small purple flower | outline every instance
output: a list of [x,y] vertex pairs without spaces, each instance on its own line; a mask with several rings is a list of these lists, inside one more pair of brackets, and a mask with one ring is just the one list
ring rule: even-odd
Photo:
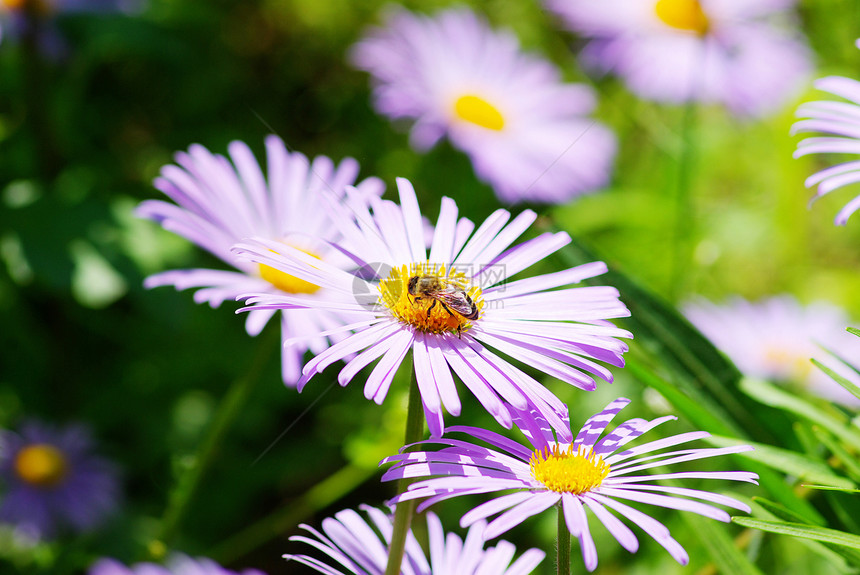
[[586,508],[600,521],[623,547],[632,553],[638,550],[637,537],[612,511],[632,522],[657,541],[681,564],[687,564],[688,555],[663,524],[620,500],[692,512],[721,521],[729,521],[731,516],[709,502],[749,512],[747,505],[722,495],[702,490],[654,484],[663,479],[716,479],[756,483],[757,474],[745,472],[692,471],[639,475],[641,470],[751,450],[750,446],[673,450],[666,449],[708,436],[708,432],[687,432],[619,451],[623,446],[660,424],[677,418],[668,415],[654,420],[630,419],[600,439],[613,417],[630,401],[620,397],[588,420],[571,442],[558,439],[545,420],[537,414],[512,410],[517,424],[532,446],[527,447],[493,432],[478,428],[462,426],[450,427],[449,432],[461,432],[488,443],[496,449],[482,447],[459,439],[439,438],[420,442],[414,445],[440,444],[448,446],[438,451],[412,451],[386,458],[382,463],[396,463],[383,477],[383,481],[404,478],[431,477],[411,484],[406,492],[397,496],[394,502],[429,497],[417,507],[420,511],[435,503],[462,495],[514,491],[486,502],[466,513],[460,521],[463,527],[499,514],[484,530],[484,540],[499,536],[528,518],[561,504],[568,529],[579,540],[586,567],[593,571],[597,565],[597,551],[588,526]]
[[860,386],[860,376],[838,358],[854,362],[860,355],[860,339],[844,331],[850,322],[844,310],[823,301],[803,306],[791,295],[781,295],[751,303],[737,296],[720,306],[703,300],[694,300],[684,305],[684,312],[691,322],[747,376],[800,385],[817,395],[852,407],[860,406],[859,400],[811,363],[810,358],[815,357],[829,368]]
[[596,105],[594,91],[582,84],[564,84],[554,66],[541,58],[523,53],[515,36],[509,32],[494,32],[484,20],[465,8],[446,10],[431,18],[392,8],[384,28],[372,29],[352,50],[351,59],[355,66],[373,74],[374,104],[378,112],[392,119],[414,121],[410,136],[412,147],[422,151],[431,148],[444,136],[470,157],[478,177],[493,186],[498,197],[506,203],[524,202],[559,203],[607,185],[616,148],[615,137],[606,127],[589,117]]
[[761,116],[775,112],[790,99],[799,93],[811,69],[810,52],[797,29],[779,25],[790,16],[795,0],[543,0],[548,9],[558,14],[568,28],[592,39],[582,53],[583,61],[599,70],[619,75],[636,95],[651,100],[672,103],[692,101],[723,103],[734,113],[743,116]]
[[34,422],[23,425],[19,434],[4,431],[0,439],[0,474],[3,481],[3,495],[0,504],[0,521],[15,525],[24,532],[36,538],[52,538],[57,532],[67,529],[82,533],[97,528],[117,506],[120,493],[116,468],[108,461],[94,454],[93,441],[86,427],[74,425],[58,429]]
[[[514,545],[506,541],[499,541],[497,546],[483,549],[486,522],[478,522],[470,528],[464,541],[454,533],[445,533],[438,517],[432,513],[427,513],[427,522],[429,537],[430,563],[412,532],[408,534],[401,572],[413,575],[525,575],[532,572],[545,556],[544,552],[534,548],[526,551],[511,564],[516,549]],[[373,507],[361,506],[371,520],[372,526],[355,511],[346,509],[322,521],[322,533],[307,525],[300,525],[314,537],[294,536],[289,540],[307,543],[334,560],[341,567],[335,567],[308,555],[287,554],[283,557],[311,567],[327,575],[382,575],[385,571],[392,532],[392,517]]]
[[[792,128],[792,134],[814,132],[822,132],[828,136],[809,137],[800,141],[794,154],[795,158],[811,154],[850,154],[856,157],[860,152],[860,82],[846,77],[830,76],[815,80],[814,87],[844,99],[848,102],[832,101],[817,101],[805,103],[798,107],[796,115],[803,119],[795,123]],[[806,179],[805,183],[806,187],[818,186],[813,201],[835,190],[860,181],[860,161],[853,159],[822,170]],[[844,206],[835,219],[835,225],[845,225],[848,219],[860,206],[860,194]],[[860,49],[860,39],[856,44]]]
[[[357,353],[339,373],[338,382],[345,387],[367,365],[377,362],[365,382],[365,397],[381,404],[387,395],[399,367],[411,350],[415,375],[431,434],[440,435],[444,427],[442,409],[459,416],[461,405],[453,375],[457,376],[502,426],[513,425],[505,403],[538,409],[561,433],[569,430],[562,418],[568,408],[540,382],[510,362],[505,355],[584,390],[595,390],[597,377],[611,381],[612,372],[600,362],[621,367],[627,346],[616,338],[633,337],[607,320],[630,315],[614,287],[575,285],[607,271],[603,262],[594,262],[552,273],[528,277],[517,275],[571,242],[566,232],[546,233],[512,246],[538,216],[531,210],[512,218],[507,210],[497,210],[477,228],[469,219],[459,217],[455,201],[444,197],[428,254],[419,204],[411,182],[400,177],[397,181],[401,205],[371,197],[369,204],[347,187],[347,205],[332,204],[329,210],[344,238],[339,247],[360,269],[353,273],[325,265],[294,249],[282,249],[268,241],[247,241],[234,248],[248,259],[329,288],[325,295],[313,300],[284,294],[246,294],[249,311],[302,308],[354,315],[357,319],[341,329],[355,331],[307,362],[297,388],[301,391],[310,379],[335,362]],[[305,337],[317,335],[309,330]]]
[[[288,151],[283,141],[274,135],[266,139],[268,174],[264,174],[247,145],[237,141],[229,145],[230,159],[210,152],[200,145],[192,145],[187,153],[177,153],[175,164],[164,166],[154,185],[174,201],[147,200],[138,207],[137,214],[158,222],[165,228],[197,244],[236,269],[232,271],[209,269],[174,270],[150,276],[145,282],[146,287],[173,285],[178,289],[201,288],[194,295],[194,301],[215,307],[244,293],[292,294],[307,300],[322,298],[325,293],[320,287],[269,267],[240,260],[229,249],[244,238],[261,237],[273,241],[275,251],[286,245],[298,249],[316,259],[344,267],[350,264],[330,243],[340,238],[340,232],[328,216],[327,193],[342,197],[345,186],[356,183],[359,166],[351,157],[336,165],[327,157],[319,156],[310,161],[302,154]],[[299,345],[291,338],[322,332],[340,326],[348,317],[323,311],[292,310],[282,312],[280,319],[283,343],[282,377],[285,384],[294,386],[301,375],[303,355],[308,349],[318,354],[327,347],[326,337],[306,338]],[[258,335],[277,311],[258,308],[247,315],[246,330],[250,336]],[[360,193],[379,196],[385,188],[378,178],[367,178],[356,185]]]
[[126,566],[112,559],[101,559],[89,568],[88,575],[266,575],[255,569],[247,569],[240,572],[233,571],[222,567],[210,559],[204,558],[193,559],[183,555],[175,555],[170,558],[167,565],[163,566],[152,563],[140,563],[130,566]]

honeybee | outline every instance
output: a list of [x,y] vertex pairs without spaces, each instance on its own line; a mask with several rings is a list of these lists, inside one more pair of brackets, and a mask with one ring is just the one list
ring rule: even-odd
[[478,319],[480,311],[478,307],[465,290],[458,286],[447,282],[437,276],[411,276],[407,283],[408,291],[415,301],[428,298],[433,300],[427,310],[428,318],[437,301],[451,316],[455,312],[468,320]]

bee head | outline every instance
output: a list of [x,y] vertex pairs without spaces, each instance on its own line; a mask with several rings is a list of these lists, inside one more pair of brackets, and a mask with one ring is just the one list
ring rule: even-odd
[[407,287],[409,294],[414,296],[417,295],[417,284],[420,278],[419,276],[412,276],[408,281]]

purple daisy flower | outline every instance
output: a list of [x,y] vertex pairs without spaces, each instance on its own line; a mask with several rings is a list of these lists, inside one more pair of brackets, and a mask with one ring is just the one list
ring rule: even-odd
[[[800,141],[794,154],[795,158],[811,154],[860,154],[860,84],[857,80],[836,76],[832,76],[815,80],[814,87],[844,99],[848,102],[830,101],[818,101],[805,103],[799,106],[796,115],[803,119],[795,123],[792,128],[792,134],[812,132],[822,132],[829,135],[822,137],[809,137]],[[820,171],[805,180],[806,187],[817,186],[817,191],[812,200],[813,201],[835,190],[860,181],[860,161],[855,159],[841,163]],[[860,194],[841,209],[835,219],[835,225],[845,225],[848,219],[860,206]],[[860,39],[856,43],[860,49]]]
[[442,12],[433,18],[415,15],[399,8],[391,11],[384,28],[373,29],[352,50],[351,59],[355,66],[372,73],[374,84],[374,104],[378,112],[394,120],[406,119],[414,121],[410,137],[412,146],[421,151],[429,149],[446,134],[454,146],[469,154],[478,177],[492,185],[501,201],[560,203],[607,185],[617,144],[611,131],[588,116],[595,108],[595,93],[586,85],[562,83],[557,69],[547,61],[521,52],[516,37],[509,32],[494,32],[485,21],[463,7]]
[[544,0],[547,8],[559,15],[568,28],[593,39],[581,53],[584,61],[598,70],[618,74],[636,95],[651,100],[673,103],[694,101],[722,103],[737,115],[760,116],[774,112],[799,93],[811,69],[810,52],[796,30],[779,26],[777,20],[786,20],[795,0],[618,0]]
[[[486,523],[478,522],[470,528],[464,541],[454,533],[445,533],[438,517],[432,513],[427,513],[430,555],[429,563],[412,531],[408,532],[404,560],[400,573],[415,575],[523,575],[532,572],[546,555],[539,549],[529,549],[511,564],[516,549],[514,544],[500,540],[496,546],[485,549],[483,533]],[[304,542],[319,550],[341,566],[335,567],[308,555],[284,554],[285,559],[299,562],[327,575],[383,575],[388,558],[388,548],[392,535],[392,517],[378,509],[368,506],[361,506],[372,521],[372,526],[355,511],[348,509],[322,521],[323,534],[308,525],[300,525],[314,537],[292,536],[289,540]]]
[[112,559],[101,559],[89,568],[88,575],[266,575],[257,569],[246,569],[238,572],[224,568],[210,559],[204,558],[193,559],[183,555],[175,555],[170,558],[167,565],[163,566],[152,563],[140,563],[130,566],[126,566]]
[[621,447],[662,423],[677,418],[668,415],[651,421],[640,419],[628,420],[600,439],[607,426],[629,400],[620,397],[588,420],[572,442],[557,437],[539,414],[512,410],[519,426],[531,445],[527,447],[498,434],[479,428],[462,426],[450,427],[449,432],[461,432],[488,443],[495,449],[483,447],[462,440],[439,438],[420,442],[416,445],[440,444],[448,446],[438,451],[413,451],[386,458],[381,463],[396,463],[383,477],[383,481],[404,478],[432,477],[411,484],[406,492],[397,496],[393,502],[430,497],[417,507],[420,511],[437,502],[463,495],[515,490],[475,507],[461,518],[461,526],[465,527],[498,514],[485,528],[484,539],[491,539],[555,505],[561,505],[568,529],[579,540],[586,567],[591,571],[597,567],[597,551],[589,529],[586,508],[599,520],[623,547],[632,553],[638,550],[638,541],[634,534],[612,511],[632,522],[657,541],[681,564],[687,564],[688,555],[663,524],[620,500],[692,512],[723,521],[729,521],[731,516],[709,502],[749,512],[747,505],[722,495],[696,489],[655,485],[656,480],[706,478],[756,483],[757,474],[737,471],[728,472],[698,471],[640,475],[641,470],[751,450],[750,446],[664,451],[669,448],[708,436],[707,432],[684,433],[619,451]]
[[[195,301],[217,307],[226,299],[233,300],[241,293],[291,294],[309,300],[324,298],[325,289],[263,265],[257,265],[237,258],[229,249],[241,239],[257,236],[271,240],[273,249],[288,245],[334,265],[346,265],[350,263],[329,244],[341,236],[328,215],[324,192],[341,196],[345,186],[355,184],[359,168],[355,160],[347,158],[337,166],[326,156],[318,156],[311,162],[302,154],[288,152],[281,138],[270,136],[266,140],[268,172],[266,177],[247,145],[237,141],[229,145],[230,159],[212,153],[197,144],[176,155],[177,165],[164,166],[154,185],[176,203],[154,200],[144,201],[137,210],[138,215],[157,221],[166,229],[183,236],[234,267],[236,271],[197,269],[168,271],[146,278],[145,287],[172,285],[178,289],[201,288],[194,295]],[[349,315],[292,308],[280,315],[284,344],[296,335],[322,332],[343,324]],[[318,355],[328,346],[327,338],[320,336],[284,346],[282,357],[282,378],[287,385],[294,385],[300,376],[303,355],[307,349]],[[276,311],[262,308],[253,311],[247,316],[246,329],[250,336],[259,334]],[[378,178],[368,178],[357,184],[360,193],[379,196],[385,188]]]
[[735,363],[742,373],[752,377],[798,384],[820,396],[853,407],[860,406],[860,401],[810,362],[810,357],[815,357],[829,368],[860,386],[860,375],[837,358],[849,361],[860,356],[860,339],[846,332],[845,327],[851,322],[843,310],[825,302],[816,302],[806,306],[800,304],[792,295],[782,295],[751,303],[737,296],[721,306],[702,300],[694,300],[684,305],[685,314],[695,326]]
[[4,432],[0,438],[0,473],[4,486],[0,510],[0,521],[16,525],[19,529],[35,538],[48,538],[65,529],[81,532],[90,531],[98,527],[117,506],[120,494],[117,470],[109,461],[94,454],[93,439],[85,427],[77,425],[56,429],[34,421],[22,426],[20,433]]
[[306,363],[297,389],[337,360],[358,353],[339,373],[338,382],[345,386],[365,367],[379,359],[365,383],[365,397],[381,404],[403,359],[412,350],[415,376],[431,433],[438,435],[443,429],[442,408],[457,416],[462,408],[451,372],[455,373],[485,407],[504,427],[513,425],[505,402],[524,409],[531,404],[563,433],[566,406],[540,383],[490,348],[584,390],[595,389],[595,375],[611,382],[611,372],[597,361],[621,367],[627,346],[615,338],[633,336],[611,324],[607,319],[630,315],[614,287],[569,287],[607,271],[602,261],[515,281],[509,279],[563,247],[571,240],[566,233],[546,233],[510,248],[536,218],[535,212],[527,211],[512,219],[508,210],[498,210],[477,228],[467,218],[459,218],[455,201],[444,197],[429,252],[425,247],[421,215],[414,189],[406,179],[397,179],[401,205],[371,197],[369,203],[347,187],[348,205],[331,204],[329,211],[345,238],[340,249],[361,268],[353,274],[308,257],[298,250],[282,250],[267,240],[238,244],[237,251],[252,260],[327,287],[326,299],[309,300],[283,294],[249,294],[245,310],[308,308],[357,315],[362,319],[342,328],[356,331]]

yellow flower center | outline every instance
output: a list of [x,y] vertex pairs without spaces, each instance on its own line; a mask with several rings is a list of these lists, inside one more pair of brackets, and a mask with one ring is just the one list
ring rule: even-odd
[[504,128],[505,122],[504,118],[499,110],[481,97],[472,94],[461,96],[455,103],[454,109],[457,117],[464,121],[470,122],[477,125],[490,130],[500,131]]
[[774,346],[766,348],[765,353],[765,359],[771,370],[778,372],[785,372],[787,369],[789,378],[799,383],[804,383],[812,371],[813,365],[808,357],[803,356],[786,349]]
[[565,451],[561,451],[558,445],[553,445],[551,450],[547,448],[535,450],[529,460],[532,476],[543,484],[550,490],[561,493],[566,492],[577,494],[589,491],[601,485],[602,481],[607,477],[610,471],[610,467],[600,455],[595,454],[592,448],[580,445],[577,450],[573,452],[573,445],[569,445]]
[[469,329],[472,321],[478,318],[484,305],[479,287],[473,286],[462,272],[447,271],[445,266],[427,262],[422,264],[415,263],[392,269],[388,277],[382,280],[379,285],[379,304],[386,306],[400,322],[421,331],[433,333],[454,332],[460,333]]
[[658,0],[655,6],[656,14],[660,20],[669,26],[678,29],[693,32],[699,35],[704,35],[708,32],[710,24],[708,19],[702,8],[699,0]]
[[61,482],[67,471],[66,459],[60,450],[49,444],[33,444],[25,447],[18,452],[13,463],[15,472],[22,481],[38,487],[49,487],[54,486]]
[[[292,293],[312,294],[319,290],[320,286],[311,283],[264,264],[259,264],[260,274],[262,278],[277,288],[285,292]],[[291,246],[317,259],[321,259],[319,256],[312,252],[295,246]]]

